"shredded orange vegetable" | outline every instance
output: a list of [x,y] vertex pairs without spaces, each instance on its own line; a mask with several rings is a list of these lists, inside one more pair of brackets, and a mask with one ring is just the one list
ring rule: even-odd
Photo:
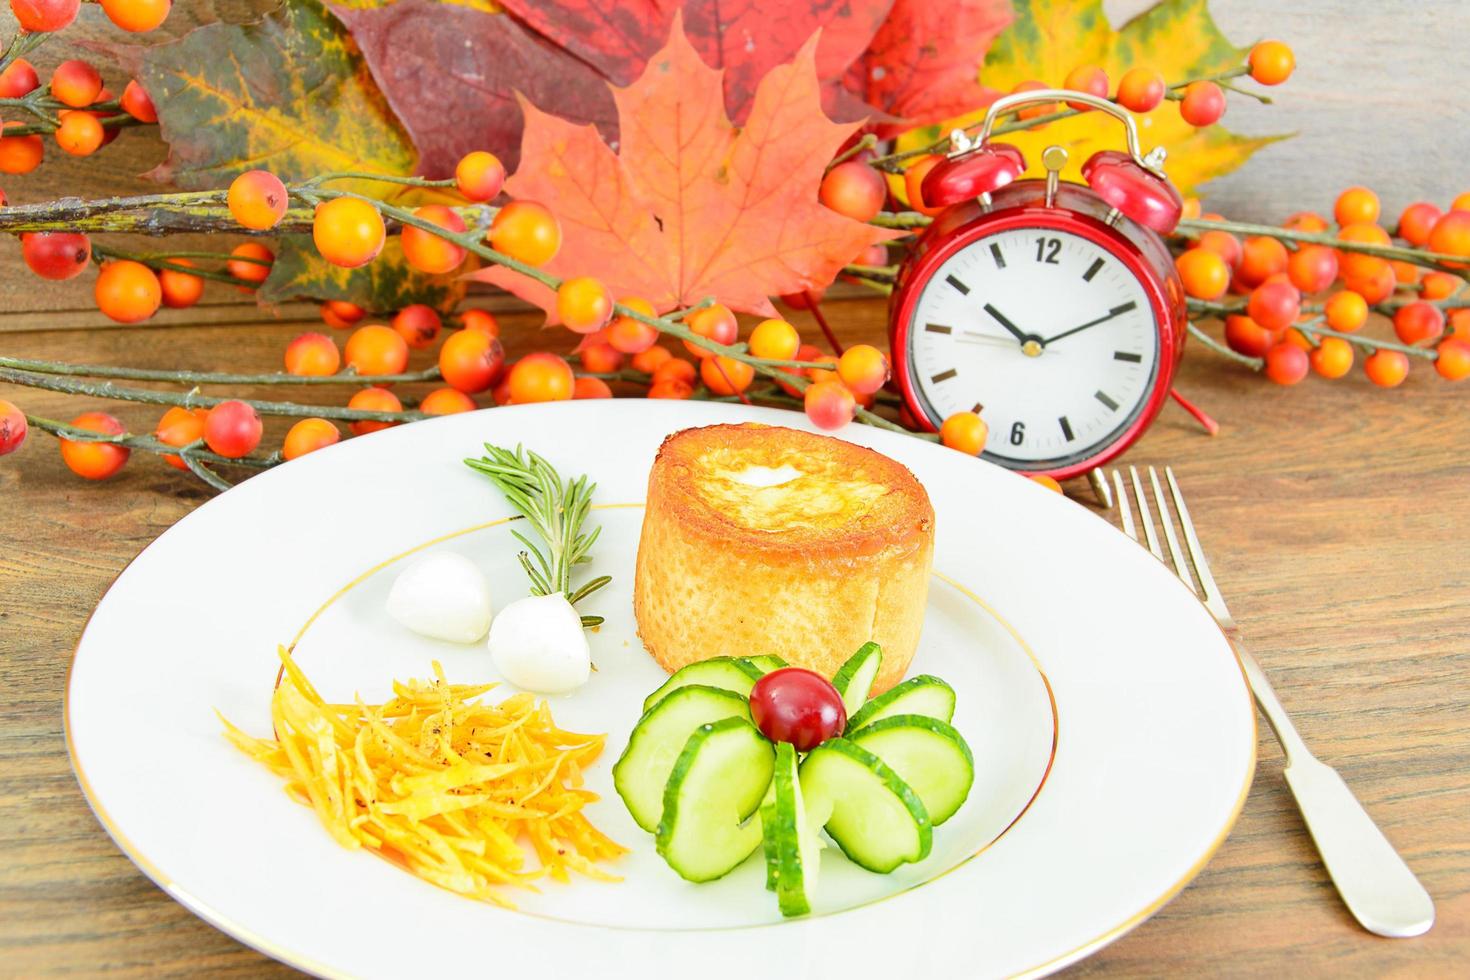
[[[547,704],[528,694],[516,694],[493,706],[474,700],[496,685],[450,685],[435,661],[433,682],[394,682],[394,699],[380,705],[326,703],[284,647],[278,650],[286,673],[271,699],[276,739],[251,737],[222,717],[228,740],[285,779],[289,796],[313,808],[329,833],[347,849],[366,848],[451,891],[507,907],[515,907],[499,891],[503,885],[527,886],[543,874],[564,882],[572,871],[601,880],[620,880],[596,865],[627,852],[595,828],[581,810],[599,797],[583,788],[582,770],[601,753],[606,736],[573,733],[556,727]],[[523,840],[535,853],[537,865],[528,867]]]

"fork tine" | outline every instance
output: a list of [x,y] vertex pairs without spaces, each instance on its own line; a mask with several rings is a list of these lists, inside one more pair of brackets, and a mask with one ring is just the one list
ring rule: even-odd
[[1113,469],[1112,476],[1116,491],[1115,495],[1119,509],[1121,522],[1123,531],[1132,539],[1138,541],[1138,536],[1122,475],[1119,470]]
[[1206,603],[1217,616],[1228,619],[1229,615],[1209,567],[1178,484],[1171,467],[1165,466],[1165,474],[1185,539],[1191,563],[1197,576]]
[[1144,531],[1148,547],[1154,556],[1163,562],[1164,558],[1155,530],[1151,513],[1138,471],[1135,467],[1130,465],[1129,470],[1139,512],[1139,519]]
[[1161,525],[1168,550],[1178,577],[1194,592],[1195,586],[1188,569],[1175,532],[1166,496],[1161,487],[1157,471],[1154,466],[1148,466],[1148,472]]

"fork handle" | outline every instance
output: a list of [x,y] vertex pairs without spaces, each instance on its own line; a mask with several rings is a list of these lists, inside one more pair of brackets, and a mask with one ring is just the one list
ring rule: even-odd
[[1286,751],[1287,763],[1283,773],[1330,877],[1351,914],[1368,932],[1397,939],[1421,935],[1430,929],[1436,916],[1432,899],[1336,770],[1317,759],[1306,747],[1257,662],[1238,641],[1234,643],[1257,703]]

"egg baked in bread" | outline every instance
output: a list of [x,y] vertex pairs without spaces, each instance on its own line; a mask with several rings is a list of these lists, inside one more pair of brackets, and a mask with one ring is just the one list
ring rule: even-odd
[[826,436],[755,423],[686,429],[666,438],[651,470],[634,586],[634,607],[640,637],[651,655],[669,672],[710,657],[773,654],[830,678],[859,645],[872,640],[882,645],[883,662],[872,691],[888,690],[904,676],[919,641],[933,555],[934,513],[924,489],[906,467],[874,451]]

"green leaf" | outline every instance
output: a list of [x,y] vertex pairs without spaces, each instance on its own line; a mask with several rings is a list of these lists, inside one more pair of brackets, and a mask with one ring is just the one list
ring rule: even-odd
[[[242,25],[215,23],[200,27],[177,41],[145,48],[141,53],[140,78],[158,106],[160,129],[171,153],[154,175],[190,189],[221,188],[242,171],[265,168],[288,182],[330,171],[359,171],[404,174],[412,172],[417,161],[412,145],[376,89],[350,36],[317,0],[289,0],[260,21]],[[384,197],[395,197],[400,189],[369,182],[336,186]]]
[[472,263],[449,275],[430,275],[413,269],[406,263],[398,237],[390,235],[377,259],[357,269],[346,269],[328,263],[319,255],[309,235],[294,235],[281,238],[270,276],[258,291],[257,298],[264,303],[277,303],[295,298],[323,300],[348,300],[372,312],[389,313],[417,303],[428,305],[442,312],[450,312],[463,297],[467,283],[460,275],[475,268]]

